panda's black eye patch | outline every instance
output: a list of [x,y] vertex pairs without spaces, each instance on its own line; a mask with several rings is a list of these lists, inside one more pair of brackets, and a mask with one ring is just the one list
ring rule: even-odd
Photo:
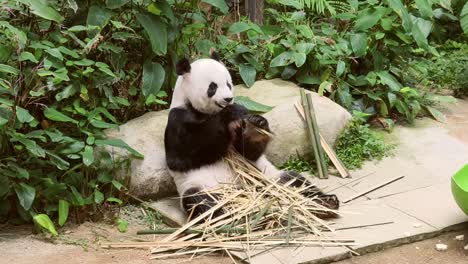
[[207,91],[208,98],[209,97],[210,97],[214,96],[217,90],[218,86],[216,83],[212,82],[211,82]]
[[232,88],[231,83],[230,85],[228,81],[227,83],[226,83],[229,89],[231,90]]

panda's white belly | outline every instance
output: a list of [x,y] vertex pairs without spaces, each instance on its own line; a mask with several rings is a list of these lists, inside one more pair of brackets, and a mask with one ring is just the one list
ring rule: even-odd
[[177,187],[178,193],[182,195],[186,190],[193,187],[197,187],[202,189],[206,189],[213,188],[220,184],[232,184],[233,176],[232,172],[228,165],[222,160],[221,160],[210,165],[202,166],[201,168],[192,170],[185,172],[169,171],[171,174]]

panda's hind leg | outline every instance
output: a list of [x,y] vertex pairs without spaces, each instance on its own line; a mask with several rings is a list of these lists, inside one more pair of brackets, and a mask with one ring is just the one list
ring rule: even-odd
[[[193,187],[186,190],[182,195],[182,204],[183,208],[187,214],[189,221],[196,218],[204,213],[208,211],[215,206],[216,206],[219,200],[216,194],[209,194],[205,192],[200,188],[196,187]],[[205,220],[210,218],[212,219],[217,217],[223,214],[223,210],[221,208],[214,211],[212,215],[208,215]]]
[[[329,209],[334,210],[339,210],[339,200],[337,196],[333,194],[326,194],[309,181],[302,175],[294,171],[283,171],[280,176],[279,181],[280,184],[289,184],[293,187],[302,188],[301,194],[306,197],[310,198],[314,198],[317,203]],[[328,212],[323,211],[314,213],[321,218],[332,218],[337,217],[337,214],[333,212]]]

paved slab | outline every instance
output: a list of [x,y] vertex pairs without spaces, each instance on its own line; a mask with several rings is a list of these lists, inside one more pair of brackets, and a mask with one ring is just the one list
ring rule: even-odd
[[385,203],[432,226],[440,230],[445,228],[451,226],[468,221],[468,217],[462,212],[455,202],[452,195],[450,187],[450,182],[445,182],[440,184],[434,185],[428,188],[421,189],[389,197],[383,198]]

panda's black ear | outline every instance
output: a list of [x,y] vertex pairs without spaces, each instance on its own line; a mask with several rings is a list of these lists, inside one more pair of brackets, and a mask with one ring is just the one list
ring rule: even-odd
[[210,57],[215,60],[218,61],[220,61],[220,57],[219,55],[214,48],[211,48],[210,51]]
[[184,59],[179,60],[176,65],[176,71],[177,75],[182,75],[186,73],[189,73],[191,69],[190,63],[187,58],[182,58]]

